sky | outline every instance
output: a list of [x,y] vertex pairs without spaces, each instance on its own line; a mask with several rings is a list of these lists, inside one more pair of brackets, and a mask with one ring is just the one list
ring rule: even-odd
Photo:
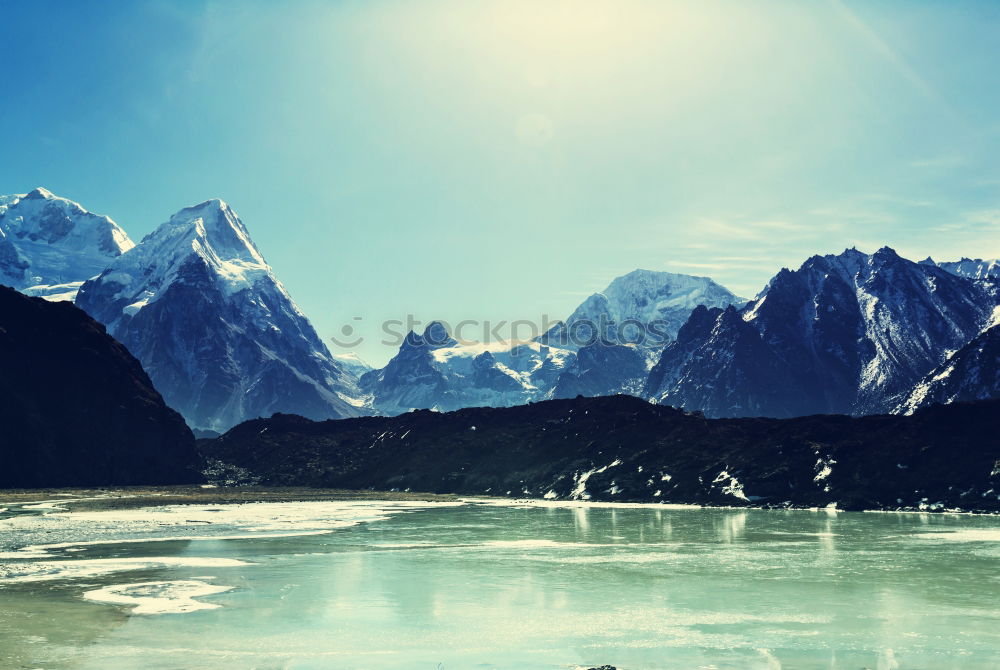
[[733,0],[470,0],[46,2],[0,0],[5,35],[0,44],[0,72],[7,92],[0,107],[0,193],[23,193],[39,185],[116,220],[137,241],[183,207],[220,196],[237,211],[277,275],[326,341],[348,323],[366,340],[355,348],[365,360],[380,365],[395,352],[381,343],[384,320],[535,320],[564,317],[585,297],[635,267],[710,276],[738,294],[752,298],[782,266],[796,268],[810,255],[887,246],[913,258],[1000,257],[1000,2]]

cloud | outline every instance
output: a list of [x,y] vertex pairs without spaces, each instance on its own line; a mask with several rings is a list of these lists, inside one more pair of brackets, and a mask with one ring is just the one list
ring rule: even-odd
[[930,207],[934,205],[933,201],[925,200],[918,200],[894,195],[887,193],[872,193],[862,196],[861,200],[882,202],[914,208],[921,208]]
[[741,240],[766,240],[773,237],[776,232],[789,233],[810,234],[814,232],[813,227],[807,224],[782,220],[738,220],[730,222],[715,218],[701,218],[696,221],[695,230],[700,233],[707,233],[714,238],[718,237]]
[[752,221],[747,224],[753,227],[773,230],[796,231],[806,230],[809,227],[802,224],[778,220],[766,220],[764,221]]
[[987,209],[965,212],[959,220],[941,224],[935,226],[930,229],[939,232],[957,232],[961,231],[976,232],[996,232],[996,228],[1000,227],[1000,209]]
[[691,268],[708,269],[725,269],[730,266],[723,263],[711,263],[688,261],[672,260],[668,260],[666,264],[671,265]]
[[713,258],[713,262],[694,261],[672,260],[665,261],[668,265],[698,269],[721,270],[758,269],[762,267],[770,267],[774,265],[773,261],[769,259],[748,259],[740,261],[729,261],[726,256],[725,257]]
[[[897,222],[897,218],[885,212],[862,208],[837,206],[810,209],[807,214],[828,219],[838,219],[844,222],[856,224],[860,223],[867,224],[892,224]],[[824,222],[822,225],[825,230],[829,230],[833,227],[842,228],[844,223],[834,223]]]
[[949,168],[961,166],[967,162],[963,157],[955,155],[942,155],[942,156],[922,158],[910,161],[909,164],[911,167],[922,168]]
[[985,224],[993,226],[1000,226],[1000,208],[991,209],[967,212],[965,216],[967,221],[974,224]]

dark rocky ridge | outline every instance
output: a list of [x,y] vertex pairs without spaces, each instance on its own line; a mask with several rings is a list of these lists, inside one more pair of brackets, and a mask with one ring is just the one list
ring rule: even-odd
[[179,414],[166,406],[137,360],[98,323],[72,304],[26,297],[6,286],[0,286],[0,471],[0,488],[15,488],[186,483],[199,480],[194,437]]
[[713,419],[625,396],[550,401],[509,408],[470,408],[448,413],[417,411],[394,417],[374,417],[318,422],[287,414],[245,422],[217,439],[200,442],[205,456],[249,470],[263,484],[388,489],[407,489],[449,493],[723,505],[838,506],[843,509],[954,508],[1000,512],[1000,400],[931,407],[910,416],[859,416],[819,415],[789,419]]

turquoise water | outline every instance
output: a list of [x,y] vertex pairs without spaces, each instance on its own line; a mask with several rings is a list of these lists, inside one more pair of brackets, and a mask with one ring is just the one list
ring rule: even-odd
[[[133,513],[49,514],[0,520],[0,655],[10,667],[107,669],[158,668],[360,669],[559,668],[612,664],[623,670],[680,668],[967,669],[1000,667],[1000,521],[993,517],[675,508],[467,504],[450,506],[312,503],[173,508]],[[18,551],[23,545],[61,544]],[[132,542],[136,535],[159,541]]]

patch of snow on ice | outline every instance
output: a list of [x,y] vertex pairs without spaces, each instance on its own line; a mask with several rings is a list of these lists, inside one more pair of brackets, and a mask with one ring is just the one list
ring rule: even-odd
[[234,587],[213,585],[204,582],[191,580],[149,582],[115,585],[85,592],[82,597],[91,601],[132,606],[132,614],[147,615],[175,613],[186,613],[199,610],[219,608],[217,604],[200,602],[193,599],[229,591]]

